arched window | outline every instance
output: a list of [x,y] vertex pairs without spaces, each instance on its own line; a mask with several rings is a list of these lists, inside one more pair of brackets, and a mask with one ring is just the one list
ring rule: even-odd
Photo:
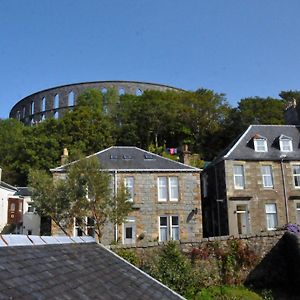
[[59,106],[59,96],[57,93],[54,98],[54,108],[58,108]]
[[137,89],[136,92],[136,96],[141,96],[143,93],[141,89]]
[[71,91],[70,93],[69,91],[68,98],[68,106],[74,106],[75,104],[75,95],[73,91]]
[[35,104],[33,100],[31,103],[31,115],[35,114],[34,113]]
[[53,116],[55,119],[59,119],[58,118],[59,114],[58,116],[58,111],[56,111]]
[[42,99],[42,111],[45,111],[46,109],[46,99],[44,96]]
[[107,92],[107,88],[102,88],[101,91],[102,94],[106,94]]
[[125,89],[124,88],[120,88],[119,90],[119,94],[120,96],[125,94]]

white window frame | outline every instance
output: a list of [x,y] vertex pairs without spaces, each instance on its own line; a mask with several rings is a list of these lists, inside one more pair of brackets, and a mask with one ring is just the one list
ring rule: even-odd
[[128,176],[124,178],[124,185],[129,195],[129,197],[127,201],[132,202],[134,201],[134,177],[132,176]]
[[[292,169],[293,179],[294,187],[298,189],[300,188],[300,165],[292,165]],[[298,172],[296,172],[294,171],[298,170]],[[298,183],[298,184],[295,183],[299,182]]]
[[[76,217],[74,217],[73,228],[73,236],[78,236],[77,233],[77,229],[79,229],[81,230],[83,234],[82,236],[89,236],[88,232],[90,228],[91,229],[95,228],[95,225],[92,225],[88,224],[88,218],[90,217],[84,217],[82,221],[83,223],[82,227],[78,226],[76,226]],[[93,238],[95,235],[95,230],[93,230]],[[80,219],[79,217],[78,219]]]
[[[164,242],[172,240],[175,240],[174,237],[173,230],[177,230],[178,239],[176,239],[176,240],[180,240],[180,219],[178,215],[163,215],[158,217],[159,242]],[[166,230],[166,240],[162,240],[161,228]],[[167,225],[161,225],[161,218],[166,218],[167,222]],[[178,224],[173,224],[173,218],[177,218],[178,222]]]
[[31,214],[36,212],[36,207],[34,206],[34,202],[28,202],[27,205],[27,213],[31,213]]
[[[169,194],[169,200],[175,202],[177,202],[179,198],[179,190],[178,177],[174,176],[172,176],[168,178]],[[175,191],[176,196],[174,198],[174,189]],[[175,179],[175,182],[171,182],[174,181]]]
[[[158,177],[157,181],[158,191],[158,201],[161,202],[166,202],[168,198],[168,183],[167,176],[160,176],[162,177]],[[165,197],[161,197],[164,193]]]
[[[267,152],[268,150],[267,144],[267,140],[263,138],[255,138],[254,141],[254,148],[256,152]],[[261,143],[263,144],[260,144]]]
[[[283,152],[292,152],[293,150],[292,140],[290,139],[285,138],[281,138],[279,141],[280,147],[280,151]],[[285,145],[284,143],[289,143]]]
[[[179,198],[179,180],[177,176],[159,176],[157,179],[158,202],[165,202],[167,201],[178,202]],[[165,194],[165,197],[161,197],[161,194]]]
[[[233,165],[233,170],[234,184],[234,188],[240,190],[245,189],[245,178],[244,165],[240,164],[237,164]],[[236,167],[240,167],[242,172],[240,173],[235,172],[236,170],[235,166]],[[241,178],[242,180],[242,185],[240,185],[238,178]]]
[[[274,188],[273,172],[272,167],[271,165],[262,165],[261,168],[262,179],[263,187],[266,188]],[[268,184],[268,182],[271,182],[271,185]]]
[[[277,230],[275,229],[279,226],[278,225],[277,208],[275,203],[267,203],[266,205],[265,203],[265,208],[266,220],[267,230]],[[275,226],[269,226],[269,223],[274,223]]]

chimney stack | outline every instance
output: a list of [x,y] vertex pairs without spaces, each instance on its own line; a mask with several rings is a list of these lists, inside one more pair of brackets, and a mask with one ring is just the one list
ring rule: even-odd
[[188,145],[187,144],[183,144],[182,148],[182,152],[183,162],[184,164],[189,165],[190,163],[190,159],[191,153],[188,148]]

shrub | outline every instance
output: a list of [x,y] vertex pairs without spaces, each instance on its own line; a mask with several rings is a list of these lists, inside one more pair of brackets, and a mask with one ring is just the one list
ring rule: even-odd
[[258,300],[262,299],[259,295],[241,286],[213,286],[202,290],[196,295],[195,299],[198,300],[227,300],[231,299],[246,300]]
[[140,263],[139,259],[136,254],[136,253],[130,250],[122,249],[116,249],[115,251],[117,255],[121,256],[123,258],[130,263],[138,267],[139,267]]
[[151,276],[152,276],[180,294],[183,295],[189,294],[190,295],[195,295],[195,279],[196,277],[192,269],[191,263],[187,259],[180,251],[177,247],[176,242],[169,242],[162,250],[159,255],[157,263],[153,265],[150,271]]

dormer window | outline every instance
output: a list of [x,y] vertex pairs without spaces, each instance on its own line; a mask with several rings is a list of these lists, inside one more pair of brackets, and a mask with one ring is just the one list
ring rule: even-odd
[[263,137],[255,137],[254,140],[254,148],[256,152],[266,152],[268,151],[267,146],[267,139]]
[[282,134],[279,138],[280,151],[285,152],[289,152],[293,151],[292,140],[291,138],[283,135]]

